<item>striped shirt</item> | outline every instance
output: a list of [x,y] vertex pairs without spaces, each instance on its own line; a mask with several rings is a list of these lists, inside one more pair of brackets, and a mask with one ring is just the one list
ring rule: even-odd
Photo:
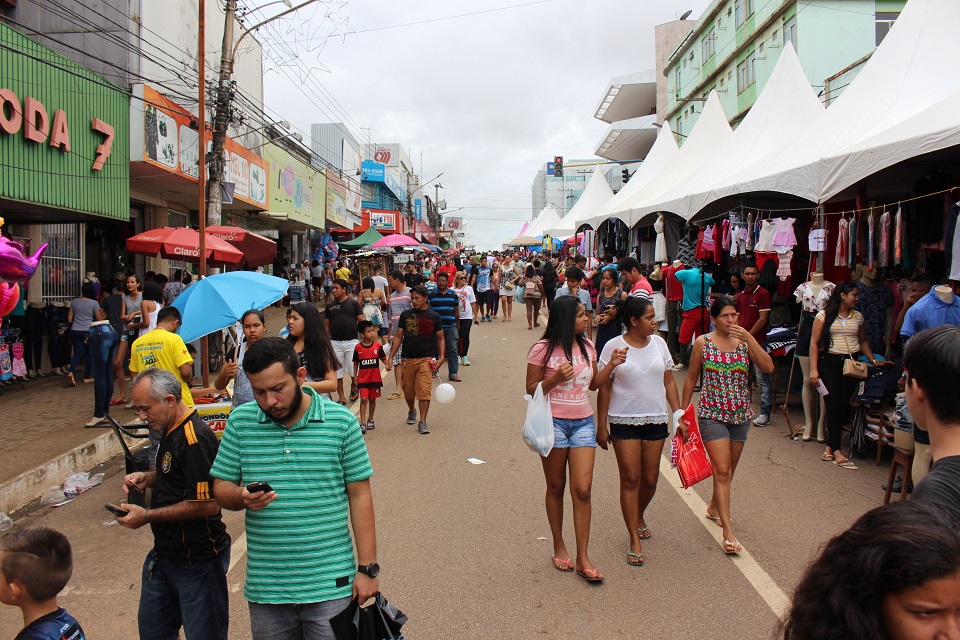
[[248,560],[245,596],[251,602],[270,604],[322,602],[351,595],[356,566],[349,521],[348,498],[344,485],[368,479],[373,472],[357,419],[347,408],[323,399],[309,387],[303,387],[310,405],[302,419],[288,429],[263,412],[255,402],[242,405],[231,412],[211,474],[215,478],[244,485],[257,481],[267,481],[277,493],[277,498],[261,511],[245,511],[245,522],[248,545]]
[[412,308],[411,293],[408,287],[399,292],[395,291],[391,292],[389,301],[390,317],[390,333],[395,335],[397,331],[400,315],[404,311]]
[[[862,314],[855,310],[851,310],[849,318],[843,318],[838,315],[830,327],[830,340],[828,353],[842,355],[854,354],[860,351],[859,329],[864,320]],[[825,311],[821,310],[814,318],[825,324]]]
[[454,291],[448,288],[443,294],[438,291],[429,294],[428,299],[430,308],[438,313],[441,317],[444,328],[457,327],[457,315],[459,304],[459,297]]

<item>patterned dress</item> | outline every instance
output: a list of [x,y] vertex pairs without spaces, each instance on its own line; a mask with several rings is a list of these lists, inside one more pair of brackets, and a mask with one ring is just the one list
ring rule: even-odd
[[699,399],[699,418],[708,418],[728,424],[743,424],[754,417],[748,398],[750,362],[746,343],[740,342],[733,352],[724,352],[717,347],[710,335],[706,335],[704,345],[702,360],[703,379],[701,393]]

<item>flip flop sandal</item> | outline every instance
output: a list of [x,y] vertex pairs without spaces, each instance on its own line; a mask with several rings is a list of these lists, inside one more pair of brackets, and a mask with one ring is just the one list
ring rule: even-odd
[[552,559],[554,564],[554,568],[559,571],[564,572],[572,572],[574,569],[572,558],[568,558],[564,560],[554,556]]
[[821,457],[821,460],[826,461],[834,461],[835,459],[833,455],[824,453]]
[[834,461],[835,465],[842,468],[852,470],[856,470],[859,468],[850,460],[848,459],[843,462]]
[[639,536],[641,540],[647,540],[653,537],[650,531],[649,527],[642,527],[637,529]]
[[343,406],[346,406],[346,402],[341,400],[339,401],[337,401],[337,403]]
[[355,391],[351,391],[349,398],[350,402],[355,402],[359,397],[359,390]]
[[402,392],[397,392],[387,396],[388,401],[389,400],[399,399],[404,397]]
[[603,582],[604,578],[598,569],[589,569],[585,570],[576,570],[577,575],[584,579],[586,581],[592,583],[599,583]]
[[115,400],[110,400],[110,406],[113,406],[126,405],[127,401],[128,400],[124,400],[114,399]]
[[626,556],[627,554],[627,564],[631,566],[644,566],[644,553],[634,553],[628,550]]
[[722,523],[721,518],[717,515],[712,515],[708,513],[705,516],[707,519],[713,521],[718,526],[722,527]]
[[728,540],[724,539],[722,544],[722,548],[725,554],[730,555],[736,555],[742,550],[742,546],[737,542],[731,542]]

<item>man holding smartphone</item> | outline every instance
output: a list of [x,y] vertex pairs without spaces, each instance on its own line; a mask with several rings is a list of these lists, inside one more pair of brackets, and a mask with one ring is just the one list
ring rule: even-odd
[[[374,511],[370,482],[372,469],[357,418],[349,409],[321,397],[304,384],[306,372],[291,344],[282,338],[262,338],[249,348],[243,362],[256,402],[244,404],[231,412],[212,472],[215,498],[224,509],[244,510],[248,547],[247,577],[244,592],[249,604],[253,640],[271,638],[334,639],[329,619],[348,606],[353,596],[364,602],[379,591]],[[267,482],[269,487],[249,486],[256,482]]]
[[124,476],[124,490],[128,496],[152,487],[151,505],[147,509],[132,502],[119,505],[128,515],[117,517],[118,523],[133,530],[149,523],[154,537],[154,545],[144,562],[138,618],[139,636],[142,640],[165,640],[177,636],[182,625],[186,638],[227,640],[229,613],[226,575],[230,558],[230,539],[223,524],[219,507],[213,499],[210,469],[217,452],[217,438],[193,409],[182,401],[180,379],[162,367],[150,367],[138,374],[133,382],[132,399],[139,416],[151,430],[160,433],[157,470],[134,473]]

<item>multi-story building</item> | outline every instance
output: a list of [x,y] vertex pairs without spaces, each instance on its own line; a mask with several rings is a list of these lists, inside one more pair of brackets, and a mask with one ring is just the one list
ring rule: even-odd
[[562,177],[553,176],[553,162],[545,163],[538,171],[531,186],[532,198],[532,205],[531,218],[535,218],[547,204],[552,204],[563,217],[573,206],[582,194],[591,175],[596,165],[597,159],[575,159],[571,158],[563,160],[565,164]]
[[672,54],[664,72],[668,90],[664,118],[680,137],[690,134],[710,91],[716,90],[730,122],[735,126],[751,108],[773,70],[786,42],[792,42],[812,87],[823,87],[826,79],[858,63],[871,54],[888,31],[905,4],[905,0],[792,0],[764,2],[760,0],[713,0],[687,36]]

